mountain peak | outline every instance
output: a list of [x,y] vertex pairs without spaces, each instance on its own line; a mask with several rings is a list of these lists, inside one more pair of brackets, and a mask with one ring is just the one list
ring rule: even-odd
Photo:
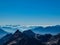
[[14,33],[14,37],[18,38],[16,37],[22,37],[22,33],[18,30]]
[[15,33],[21,33],[18,29]]
[[35,35],[35,33],[30,30],[27,30],[23,32],[23,34],[29,37],[34,37]]

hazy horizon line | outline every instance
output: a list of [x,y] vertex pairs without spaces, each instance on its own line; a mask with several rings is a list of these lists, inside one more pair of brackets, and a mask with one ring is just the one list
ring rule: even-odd
[[1,25],[0,23],[0,26],[41,26],[45,27],[50,26],[55,26],[60,25],[60,24],[52,25],[27,25],[15,24],[7,24]]

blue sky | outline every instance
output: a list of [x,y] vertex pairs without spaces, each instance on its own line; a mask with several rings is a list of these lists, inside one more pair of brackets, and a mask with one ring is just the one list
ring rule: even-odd
[[15,25],[13,24],[17,25],[15,24],[26,25],[44,25],[42,26],[49,25],[60,25],[60,0],[0,0],[0,25],[12,24]]

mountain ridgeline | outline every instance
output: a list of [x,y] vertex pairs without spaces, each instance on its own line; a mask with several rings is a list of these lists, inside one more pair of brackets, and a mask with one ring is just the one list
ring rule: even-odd
[[0,39],[6,35],[7,34],[9,34],[7,32],[0,28]]
[[57,26],[48,26],[46,27],[38,26],[32,29],[31,29],[34,33],[41,34],[50,34],[55,35],[59,33],[60,33],[60,25],[55,25]]
[[21,32],[18,30],[13,34],[7,34],[7,35],[0,39],[0,45],[60,45],[60,34],[55,35],[47,34],[43,35],[37,34],[31,31],[32,30],[27,30],[23,32]]
[[[9,29],[15,33],[10,33],[8,32],[9,30],[7,31],[7,28],[6,27],[5,28],[0,28],[0,45],[60,45],[60,25],[57,25],[57,26],[48,26],[48,27],[37,26],[37,27],[29,27],[28,30],[25,30],[22,32],[19,27],[19,31],[18,28],[8,28]],[[26,29],[25,27],[24,29]],[[4,29],[6,29],[5,31]],[[11,30],[11,29],[13,29],[13,30]],[[15,26],[16,27],[16,26]],[[14,30],[15,29],[15,30]]]
[[38,34],[49,34],[47,33],[51,34],[55,34],[53,35],[60,33],[60,25],[52,26],[42,27],[44,26],[27,26],[29,27],[24,26],[20,26],[16,25],[17,26],[2,26],[1,29],[9,33],[13,33],[18,29],[22,32],[26,30],[30,30],[29,29],[35,33]]

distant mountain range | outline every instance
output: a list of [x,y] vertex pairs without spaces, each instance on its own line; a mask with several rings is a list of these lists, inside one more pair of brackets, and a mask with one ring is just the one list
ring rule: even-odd
[[0,45],[60,45],[60,34],[55,35],[47,34],[42,35],[38,34],[35,33],[30,30],[28,30],[21,32],[18,30],[16,32],[12,34],[8,34],[2,38],[0,40]]
[[9,25],[5,26],[1,26],[1,30],[2,29],[7,32],[12,33],[14,33],[18,28],[22,33],[24,30],[28,30],[29,28],[29,27],[17,25]]
[[5,26],[1,26],[1,29],[9,33],[13,33],[18,29],[22,32],[26,30],[30,30],[34,32],[34,33],[41,34],[56,34],[60,33],[60,25],[52,26],[43,27],[41,26],[25,26],[15,25],[11,26],[13,25],[9,25]]
[[60,25],[55,25],[57,26],[53,26],[43,27],[39,26],[32,29],[31,30],[36,33],[39,34],[54,34],[52,35],[60,33]]

